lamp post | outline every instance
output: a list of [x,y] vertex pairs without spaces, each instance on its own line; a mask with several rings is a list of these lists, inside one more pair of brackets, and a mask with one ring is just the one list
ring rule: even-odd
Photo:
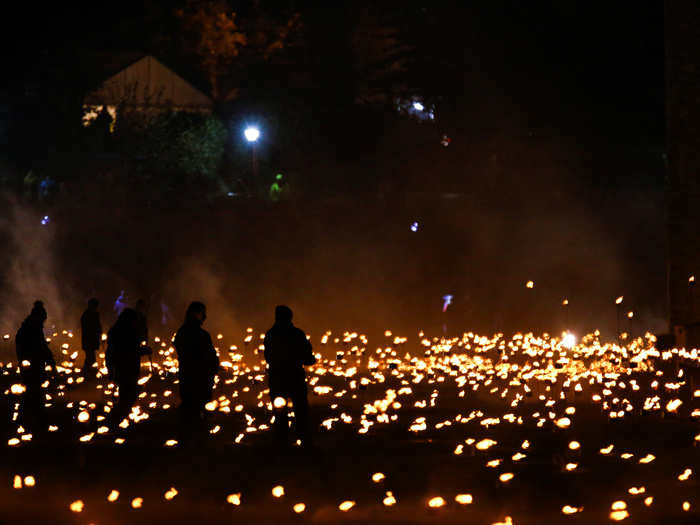
[[261,134],[259,129],[255,126],[247,126],[244,131],[244,135],[247,141],[251,144],[252,150],[252,165],[253,175],[256,181],[257,180],[258,168],[256,153],[256,144]]

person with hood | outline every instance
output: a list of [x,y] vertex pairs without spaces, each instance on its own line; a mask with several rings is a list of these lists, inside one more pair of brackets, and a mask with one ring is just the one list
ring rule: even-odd
[[205,405],[212,397],[215,377],[219,367],[219,360],[209,333],[201,327],[206,318],[206,307],[202,302],[196,301],[190,304],[186,312],[184,324],[177,332],[174,341],[174,346],[176,350],[179,364],[179,385],[181,401],[180,411],[183,428],[189,430],[202,424]]
[[295,416],[295,428],[297,436],[305,444],[309,444],[309,407],[307,397],[307,387],[304,366],[315,364],[316,360],[312,352],[312,346],[304,332],[292,324],[293,312],[288,306],[280,305],[275,308],[275,323],[267,332],[264,339],[264,356],[268,366],[268,379],[271,399],[275,410],[275,427],[278,438],[286,441],[288,430],[288,405],[287,400],[291,399]]
[[140,359],[144,352],[143,348],[140,344],[138,318],[137,312],[131,308],[124,308],[117,320],[108,333],[106,356],[106,364],[109,374],[109,378],[116,383],[119,389],[119,400],[113,410],[112,425],[118,425],[129,414],[138,396],[138,381],[140,374]]
[[101,340],[102,328],[100,321],[100,315],[98,309],[99,301],[95,297],[88,300],[88,306],[82,315],[80,320],[81,324],[81,339],[83,351],[85,352],[85,360],[83,366],[83,376],[91,375],[93,366],[96,362],[96,352],[99,348]]
[[26,389],[23,399],[23,414],[34,417],[42,426],[45,422],[44,406],[45,398],[41,385],[47,380],[46,368],[50,367],[55,370],[55,361],[47,343],[43,329],[44,323],[48,316],[42,301],[36,301],[28,317],[24,321],[15,336],[17,358],[20,365],[21,377]]

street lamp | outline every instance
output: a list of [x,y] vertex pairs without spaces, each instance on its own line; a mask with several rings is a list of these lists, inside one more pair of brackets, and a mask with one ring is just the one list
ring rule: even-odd
[[251,144],[252,150],[252,168],[254,179],[257,180],[258,169],[255,145],[259,138],[261,134],[259,128],[255,126],[247,126],[244,131],[244,135],[247,141]]
[[260,131],[257,127],[253,126],[249,126],[244,130],[244,135],[248,142],[254,143],[259,139],[260,135]]

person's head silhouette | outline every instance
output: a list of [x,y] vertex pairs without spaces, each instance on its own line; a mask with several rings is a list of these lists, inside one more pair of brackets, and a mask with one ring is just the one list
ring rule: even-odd
[[275,309],[275,321],[279,323],[287,323],[291,322],[293,317],[293,313],[291,309],[284,305],[278,305]]
[[199,301],[193,301],[188,307],[186,313],[186,321],[192,321],[196,320],[200,325],[206,320],[206,308],[205,304]]
[[30,316],[41,323],[43,323],[47,318],[47,313],[45,309],[42,301],[38,300],[34,303]]

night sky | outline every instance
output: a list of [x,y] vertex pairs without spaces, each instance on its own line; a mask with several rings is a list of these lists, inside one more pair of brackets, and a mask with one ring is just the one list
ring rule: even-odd
[[[527,2],[508,1],[459,3],[451,2],[424,8],[394,8],[391,1],[380,3],[400,25],[408,26],[421,55],[411,75],[442,97],[443,120],[451,126],[476,135],[506,124],[537,132],[553,133],[641,146],[662,144],[663,132],[663,13],[661,1],[622,2],[610,3],[568,0]],[[45,61],[65,64],[65,71],[74,71],[73,59],[85,60],[91,52],[119,52],[155,49],[179,39],[172,14],[173,2],[120,2],[118,7],[90,3],[78,7],[51,5],[40,11],[21,6],[19,13],[4,19],[13,29],[5,51],[5,89],[17,91],[36,78],[38,67]],[[336,45],[333,26],[351,18],[357,2],[346,2],[343,7],[321,8],[300,2],[263,2],[264,6],[279,5],[279,11],[299,11],[314,23],[326,25],[330,53]],[[234,8],[243,13],[250,3],[230,2]],[[323,53],[320,47],[310,52]]]

